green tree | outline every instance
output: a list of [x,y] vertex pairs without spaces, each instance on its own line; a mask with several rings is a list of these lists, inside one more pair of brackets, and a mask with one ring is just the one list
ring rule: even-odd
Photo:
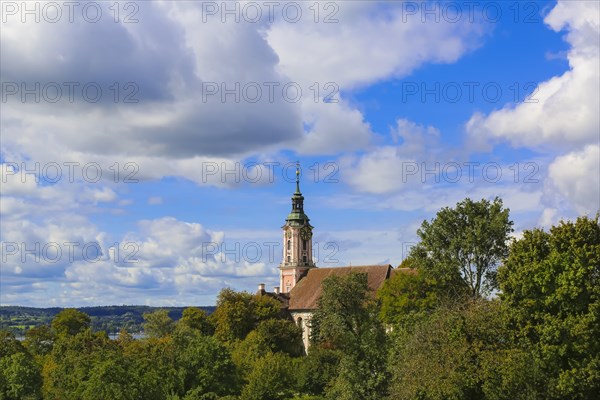
[[248,383],[244,386],[241,396],[241,400],[278,400],[291,398],[296,390],[296,381],[294,375],[294,361],[287,354],[266,352],[262,357],[257,360],[253,369],[248,378]]
[[147,400],[163,400],[171,395],[183,395],[185,391],[184,386],[184,375],[178,365],[179,347],[172,336],[166,336],[160,339],[154,338],[128,341],[123,341],[119,344],[123,349],[123,353],[128,367],[127,371],[140,398]]
[[75,309],[71,308],[72,309],[65,309],[56,315],[51,324],[53,330],[60,336],[73,336],[87,329],[89,329],[91,320],[88,315]]
[[134,389],[135,384],[132,380],[128,370],[129,369],[125,359],[119,351],[112,351],[110,352],[104,352],[101,359],[98,354],[90,368],[88,379],[83,384],[81,400],[100,400],[104,399],[119,400],[132,400],[138,398],[139,392]]
[[236,292],[228,288],[224,288],[219,294],[217,300],[217,309],[212,313],[210,318],[215,328],[215,336],[222,341],[231,342],[238,340],[242,340],[262,321],[281,317],[281,306],[279,302],[271,297],[258,295],[253,295],[246,292]]
[[118,344],[110,340],[104,332],[98,333],[93,333],[88,329],[74,336],[60,335],[55,343],[52,351],[46,359],[42,372],[43,380],[43,392],[45,400],[81,400],[85,393],[86,398],[94,394],[86,390],[93,370],[97,363],[112,356]]
[[302,392],[311,395],[323,395],[327,387],[338,375],[338,368],[343,354],[340,350],[328,349],[317,346],[312,346],[306,357],[303,357],[298,370],[298,385]]
[[539,229],[525,231],[522,238],[512,243],[509,256],[499,271],[501,298],[506,304],[516,331],[516,337],[533,350],[537,361],[547,377],[545,399],[589,399],[600,393],[600,226],[597,218],[580,217],[575,222],[567,221],[551,228],[549,233]]
[[264,348],[274,352],[283,352],[293,357],[303,356],[302,330],[292,321],[288,320],[281,320],[269,319],[259,323],[252,333],[255,333],[258,341],[263,344]]
[[433,310],[439,303],[439,297],[437,293],[435,282],[432,277],[415,269],[397,270],[391,278],[387,280],[377,293],[377,297],[380,302],[380,318],[385,324],[396,325],[412,318],[412,314]]
[[23,400],[36,399],[40,398],[41,378],[39,369],[32,357],[27,351],[25,347],[15,338],[14,334],[6,330],[0,330],[0,399],[13,400]]
[[182,314],[182,318],[178,322],[179,324],[184,325],[190,328],[198,331],[205,335],[211,335],[213,330],[207,315],[205,311],[199,308],[195,307],[189,307],[184,310]]
[[23,343],[32,354],[37,355],[45,355],[49,354],[52,349],[54,342],[56,338],[54,333],[51,328],[47,325],[42,325],[29,329],[25,334],[25,339]]
[[144,326],[144,330],[145,334],[149,337],[156,338],[160,338],[166,336],[170,334],[174,331],[175,325],[174,321],[169,317],[167,310],[158,310],[151,313],[145,313],[143,317],[145,321]]
[[379,320],[377,306],[374,295],[369,288],[366,273],[352,273],[345,276],[330,276],[322,282],[323,291],[318,303],[318,307],[311,322],[313,331],[311,339],[315,345],[337,349],[342,353],[337,376],[327,389],[327,397],[341,399],[380,399],[386,388],[387,378],[385,359],[385,334],[383,326]]
[[213,337],[204,335],[197,331],[192,330],[187,332],[178,329],[173,337],[176,348],[176,359],[177,375],[183,378],[183,383],[181,394],[186,394],[186,398],[198,398],[192,396],[190,392],[206,395],[212,393],[215,398],[235,393],[239,386],[237,373],[229,351],[226,346]]
[[21,342],[16,339],[14,334],[8,330],[0,329],[0,358],[12,355],[16,353],[21,353],[26,351]]
[[421,242],[412,248],[409,256],[418,267],[434,279],[437,286],[446,294],[462,296],[464,290],[470,297],[475,298],[487,295],[497,288],[496,272],[499,264],[508,254],[508,239],[512,229],[513,222],[509,220],[509,210],[504,208],[501,199],[495,198],[493,202],[483,199],[477,203],[467,198],[452,208],[446,207],[440,210],[432,221],[424,221],[417,232]]
[[235,362],[242,377],[246,378],[248,373],[251,371],[258,359],[268,352],[282,352],[294,357],[303,356],[302,330],[290,320],[281,320],[269,319],[262,322],[241,341],[237,342],[233,347],[232,355]]
[[435,310],[428,318],[419,320],[411,329],[394,331],[391,337],[392,344],[390,354],[390,399],[399,400],[472,400],[487,399],[520,400],[536,399],[535,390],[536,375],[531,355],[516,348],[511,341],[511,334],[499,301],[479,300],[444,305]]
[[0,359],[0,399],[9,400],[18,400],[41,399],[41,379],[40,370],[31,356],[27,353],[22,352],[18,352]]

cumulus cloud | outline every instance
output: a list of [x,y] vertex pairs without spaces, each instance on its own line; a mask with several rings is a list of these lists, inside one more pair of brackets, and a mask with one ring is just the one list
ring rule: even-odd
[[[418,4],[419,12],[408,14],[405,5],[358,1],[354,2],[336,2],[336,8],[328,8],[327,12],[321,11],[319,23],[315,23],[313,18],[305,18],[293,25],[279,19],[267,33],[267,39],[280,58],[279,69],[301,82],[334,82],[344,89],[359,87],[385,79],[405,76],[424,63],[451,63],[476,46],[485,28],[479,21],[470,21],[466,18],[458,18],[454,23],[445,18],[435,22],[431,19],[423,19],[421,12],[425,4]],[[315,12],[312,3],[304,3],[304,15],[313,16]],[[333,14],[332,23],[323,23],[324,17]],[[441,7],[435,5],[429,9],[440,11]]]
[[570,68],[567,72],[540,83],[536,97],[537,101],[510,105],[486,115],[475,113],[465,126],[471,142],[483,148],[487,148],[504,139],[516,147],[524,147],[554,155],[555,159],[549,163],[543,198],[544,210],[538,222],[544,227],[563,217],[572,217],[577,214],[588,214],[597,212],[600,207],[600,169],[599,165],[600,105],[600,43],[598,39],[600,32],[600,6],[599,2],[575,1],[559,1],[545,19],[545,23],[556,32],[567,30],[565,38],[570,46],[567,56]]
[[297,151],[303,154],[332,154],[363,149],[371,143],[373,133],[361,112],[352,108],[343,102],[337,103],[316,103],[308,101],[303,104],[304,114],[304,122],[308,127],[306,134],[298,143]]
[[[116,24],[108,17],[95,24],[82,21],[58,23],[22,24],[19,18],[10,18],[3,28],[2,45],[3,70],[2,75],[3,89],[14,84],[18,86],[18,94],[7,96],[2,124],[3,133],[6,138],[3,151],[25,154],[35,159],[49,153],[59,160],[68,152],[83,152],[89,160],[95,156],[150,156],[177,159],[205,156],[239,155],[300,136],[302,128],[300,112],[295,104],[281,100],[273,101],[265,94],[255,102],[239,100],[241,88],[236,89],[238,94],[225,96],[223,91],[254,82],[263,90],[267,90],[261,83],[287,81],[274,70],[277,58],[255,27],[244,24],[198,24],[200,4],[189,7],[172,3],[148,2],[140,3],[139,22],[134,24]],[[95,84],[102,93],[99,101],[90,100],[82,91],[87,83]],[[30,89],[40,85],[41,101],[36,102],[35,95],[23,98],[22,85]],[[53,103],[47,99],[54,96],[54,84],[64,92],[59,102]],[[74,101],[70,101],[66,85],[69,81],[76,83]],[[49,146],[40,146],[39,138],[42,134],[52,139]],[[109,3],[102,3],[103,15],[112,16]],[[218,92],[209,96],[206,84]],[[23,37],[33,36],[23,47]],[[52,85],[49,95],[43,88]],[[54,39],[48,43],[42,40],[49,37]]]
[[[104,17],[96,24],[77,18],[71,24],[65,17],[58,23],[23,24],[18,16],[7,19],[1,40],[3,64],[2,82],[19,86],[17,94],[11,95],[3,106],[3,156],[11,158],[70,160],[86,159],[132,160],[167,163],[202,158],[240,159],[268,149],[272,152],[292,148],[307,154],[332,154],[359,149],[369,144],[373,134],[360,111],[343,101],[342,91],[378,81],[404,76],[426,62],[453,62],[475,45],[482,32],[481,25],[462,20],[458,22],[424,23],[418,15],[406,17],[400,5],[389,7],[370,2],[336,2],[338,24],[315,23],[308,3],[302,3],[304,19],[292,24],[278,13],[272,22],[266,14],[256,23],[237,22],[231,17],[223,24],[220,14],[206,19],[206,10],[201,2],[145,2],[138,4],[137,23],[115,23],[109,3],[100,3]],[[82,98],[83,85],[91,82],[102,88],[101,100],[96,103]],[[58,103],[46,101],[43,88],[49,83],[59,85],[64,94]],[[299,85],[303,95],[297,102],[284,98],[281,87],[288,83]],[[21,83],[30,88],[41,85],[43,100],[36,104],[30,94],[22,103]],[[187,173],[175,165],[152,173],[160,177]],[[257,102],[248,101],[244,87],[249,84],[252,91],[258,86],[263,93]],[[339,103],[323,102],[330,92],[328,82],[335,82]],[[75,101],[68,100],[66,82],[76,82]],[[276,84],[274,101],[270,100],[268,83]],[[42,143],[39,138],[42,134],[49,139]],[[127,95],[136,103],[124,102]],[[338,46],[351,41],[353,46]],[[237,94],[225,94],[232,89]]]
[[561,194],[573,205],[580,214],[593,214],[600,211],[600,145],[588,145],[583,150],[572,152],[562,156],[557,157],[549,166],[549,190],[556,191]]
[[[405,119],[397,119],[396,126],[391,129],[390,135],[398,145],[378,146],[371,147],[366,153],[355,157],[346,157],[342,163],[345,177],[348,183],[355,189],[363,192],[380,194],[394,192],[425,183],[422,174],[428,169],[433,169],[443,161],[439,158],[441,147],[439,142],[440,134],[438,129],[432,126],[424,126]],[[452,156],[451,151],[446,149],[444,159],[449,160]]]
[[226,285],[245,290],[255,279],[240,282],[240,278],[254,278],[262,280],[273,275],[275,256],[267,257],[267,247],[260,249],[266,253],[258,258],[247,244],[255,239],[250,232],[247,236],[226,239],[223,232],[213,232],[198,223],[189,223],[170,217],[138,221],[137,228],[122,234],[105,230],[92,221],[90,217],[101,210],[97,208],[99,203],[108,204],[102,212],[109,212],[120,204],[117,188],[99,182],[96,186],[89,184],[62,182],[50,185],[29,175],[24,179],[5,164],[1,164],[2,180],[0,201],[2,221],[0,225],[2,276],[0,291],[2,304],[58,305],[122,303],[126,301],[137,303],[147,298],[148,292],[153,292],[152,300],[156,305],[174,296],[177,304],[202,304],[211,304],[217,292]]
[[509,105],[486,116],[480,113],[475,113],[465,126],[472,141],[484,147],[488,141],[506,140],[516,146],[524,146],[540,149],[574,149],[586,144],[597,142],[599,133],[600,85],[600,47],[597,39],[600,34],[600,6],[598,2],[578,1],[560,1],[545,18],[546,24],[555,31],[567,30],[566,41],[572,46],[567,55],[570,69],[562,75],[540,83],[535,98],[516,105]]
[[[199,299],[212,299],[222,287],[232,286],[239,290],[252,288],[254,281],[272,277],[274,268],[266,253],[257,258],[255,249],[260,245],[248,239],[227,241],[222,232],[211,232],[198,223],[189,223],[170,217],[140,221],[137,230],[129,232],[119,239],[95,226],[81,216],[63,217],[59,219],[51,219],[38,223],[11,221],[2,225],[2,253],[3,261],[2,302],[28,304],[36,301],[34,284],[43,278],[45,285],[46,304],[106,304],[111,301],[103,293],[111,293],[120,304],[125,301],[138,302],[152,292],[154,303],[163,303],[174,296],[176,304],[198,304]],[[35,296],[16,298],[10,294],[19,289]],[[252,243],[253,252],[248,250],[248,242]],[[239,283],[240,278],[254,278]]]
[[[279,56],[277,70],[299,82],[304,87],[314,88],[303,102],[302,109],[303,122],[307,127],[304,138],[297,147],[298,151],[307,154],[331,154],[364,149],[373,141],[374,135],[361,112],[345,102],[342,94],[374,83],[406,76],[424,63],[451,63],[476,47],[485,30],[484,24],[462,18],[452,23],[446,20],[435,22],[422,18],[421,13],[409,14],[403,4],[359,2],[337,2],[325,12],[321,10],[317,24],[314,18],[305,18],[292,25],[279,18],[266,32],[267,41]],[[303,15],[315,16],[315,7],[303,2]],[[330,14],[335,22],[325,23],[321,20]],[[317,89],[319,94],[317,103],[312,97]],[[330,98],[337,99],[335,103],[323,101]]]

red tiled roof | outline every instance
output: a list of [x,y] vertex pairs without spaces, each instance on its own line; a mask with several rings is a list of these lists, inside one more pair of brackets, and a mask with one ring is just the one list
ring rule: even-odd
[[368,284],[370,289],[375,291],[383,285],[384,281],[390,277],[390,271],[394,269],[389,265],[374,265],[372,266],[361,266],[325,268],[318,268],[310,269],[305,277],[302,278],[294,287],[289,294],[289,310],[312,310],[317,308],[317,302],[321,295],[322,291],[322,281],[326,278],[333,275],[342,276],[349,274],[352,272],[368,274]]

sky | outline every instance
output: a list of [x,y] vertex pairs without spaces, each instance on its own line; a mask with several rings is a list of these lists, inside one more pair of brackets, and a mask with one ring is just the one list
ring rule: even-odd
[[475,200],[501,198],[511,214],[517,239],[525,229],[548,228],[562,220],[595,215],[600,209],[600,3],[596,1],[463,1],[446,2],[348,1],[223,2],[179,1],[1,2],[0,203],[0,304],[43,307],[139,304],[158,306],[212,305],[222,287],[255,292],[258,283],[277,286],[283,225],[291,207],[296,162],[300,163],[305,210],[312,221],[316,266],[399,264],[418,239],[417,228],[443,207],[452,207],[467,197]]

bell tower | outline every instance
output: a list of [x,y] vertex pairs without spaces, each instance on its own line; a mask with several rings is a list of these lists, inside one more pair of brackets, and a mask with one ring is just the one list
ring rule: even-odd
[[307,216],[304,212],[303,207],[304,198],[301,193],[299,184],[300,176],[300,172],[299,163],[296,163],[296,191],[292,197],[292,209],[286,220],[283,230],[283,258],[279,267],[280,271],[280,287],[282,293],[289,293],[296,284],[308,270],[315,267],[312,257],[312,227]]

